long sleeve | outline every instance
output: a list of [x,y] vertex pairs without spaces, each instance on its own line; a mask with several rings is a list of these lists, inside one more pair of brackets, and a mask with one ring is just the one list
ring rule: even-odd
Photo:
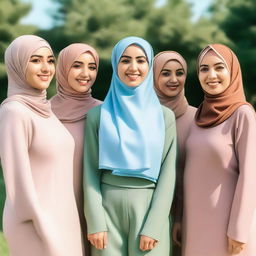
[[33,128],[28,115],[24,112],[16,107],[10,106],[7,108],[5,105],[1,107],[0,121],[0,131],[1,137],[0,154],[6,188],[8,201],[8,206],[13,210],[11,211],[16,217],[18,222],[23,223],[31,221],[37,232],[40,239],[44,240],[49,250],[49,256],[52,251],[56,253],[58,248],[54,248],[54,232],[50,229],[51,225],[48,225],[47,220],[43,215],[43,211],[40,206],[37,195],[33,178],[33,174],[31,168],[29,155],[30,145],[33,135]]
[[101,182],[101,172],[98,168],[98,131],[100,112],[100,107],[96,107],[89,111],[87,115],[86,125],[85,130],[84,158],[84,173],[83,178],[84,200],[84,211],[87,222],[88,234],[90,234],[98,232],[107,231],[107,228],[105,218],[104,209],[102,205]]
[[177,144],[175,119],[173,113],[167,109],[164,111],[166,131],[165,138],[165,144],[163,156],[164,156],[162,163],[159,177],[153,196],[148,216],[140,235],[145,235],[155,239],[160,240],[162,230],[165,222],[166,224],[166,219],[168,219],[173,198],[174,191],[175,185],[175,173]]
[[244,106],[239,108],[240,113],[239,113],[236,126],[235,143],[236,155],[238,162],[239,173],[238,174],[238,179],[234,195],[230,216],[228,228],[228,236],[233,239],[242,242],[246,243],[248,240],[252,226],[253,220],[255,216],[256,202],[255,196],[256,192],[256,167],[255,163],[256,149],[256,123],[255,112],[248,106]]

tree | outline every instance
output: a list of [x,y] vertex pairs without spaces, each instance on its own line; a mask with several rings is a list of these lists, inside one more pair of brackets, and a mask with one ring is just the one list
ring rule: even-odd
[[0,83],[5,86],[1,86],[0,95],[0,103],[6,96],[7,85],[6,72],[4,62],[4,54],[5,50],[12,40],[19,36],[23,34],[30,34],[35,32],[36,28],[32,26],[21,25],[19,22],[21,18],[25,16],[29,12],[31,5],[22,3],[18,0],[1,0],[0,5],[0,36],[1,34],[0,41]]

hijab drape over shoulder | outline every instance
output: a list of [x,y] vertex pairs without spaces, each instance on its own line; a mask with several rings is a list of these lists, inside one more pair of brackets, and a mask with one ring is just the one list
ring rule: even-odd
[[68,74],[72,65],[77,58],[82,54],[87,52],[91,54],[96,62],[97,70],[99,66],[99,58],[97,53],[95,49],[90,46],[86,44],[80,43],[76,43],[68,46],[61,51],[59,55],[58,60],[56,71],[57,87],[57,94],[51,100],[52,109],[60,121],[65,122],[73,122],[81,120],[85,118],[87,113],[91,108],[100,104],[99,100],[93,98],[91,94],[91,89],[85,93],[77,92],[69,86],[68,81]]
[[187,75],[187,64],[184,58],[178,53],[174,51],[164,51],[157,54],[154,59],[154,87],[160,101],[163,105],[171,109],[175,114],[176,118],[177,118],[181,116],[186,112],[188,105],[187,99],[186,98],[184,94],[184,88],[182,89],[180,93],[175,96],[171,97],[164,94],[159,88],[158,82],[161,71],[163,68],[168,62],[173,60],[179,62],[184,70],[185,71],[185,75]]
[[39,90],[32,87],[27,83],[26,78],[26,70],[31,56],[34,52],[40,48],[45,47],[49,48],[52,52],[50,45],[43,39],[37,36],[31,35],[24,35],[15,39],[8,47],[5,52],[5,63],[7,71],[8,81],[8,98],[1,104],[11,101],[18,101],[30,108],[34,112],[44,117],[50,117],[51,109],[49,101],[46,98],[46,90]]
[[[138,177],[148,179],[156,182],[159,174],[164,143],[165,131],[165,127],[162,108],[153,88],[153,52],[152,48],[148,42],[138,37],[127,37],[120,41],[114,48],[112,54],[112,63],[113,73],[110,88],[101,109],[101,114],[99,134],[99,168],[112,170],[115,175]],[[134,87],[130,87],[125,84],[119,79],[117,71],[119,61],[126,48],[132,44],[141,47],[144,51],[149,63],[149,71],[144,81],[138,86]]]
[[199,107],[197,111],[195,119],[198,126],[203,127],[211,127],[216,126],[224,121],[230,117],[239,106],[246,104],[251,105],[246,102],[243,87],[242,76],[239,62],[236,56],[231,49],[223,45],[219,44],[211,44],[202,50],[198,58],[198,71],[203,58],[208,51],[212,50],[223,60],[227,67],[230,73],[230,84],[226,90],[220,94],[214,95],[209,94],[205,92],[204,100]]

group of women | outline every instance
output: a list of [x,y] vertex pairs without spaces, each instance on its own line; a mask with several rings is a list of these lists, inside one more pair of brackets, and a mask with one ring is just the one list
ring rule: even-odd
[[60,52],[56,67],[57,94],[50,100],[46,100],[46,91],[55,73],[55,59],[50,45],[42,38],[25,34],[15,39],[5,51],[5,61],[8,78],[8,97],[2,102],[0,110],[0,154],[7,194],[4,210],[3,227],[11,256],[137,256],[141,255],[156,256],[227,256],[231,255],[256,256],[256,200],[254,195],[256,191],[256,176],[254,160],[256,153],[256,122],[255,111],[245,98],[239,61],[230,48],[219,44],[207,45],[199,55],[197,65],[198,78],[204,94],[204,99],[197,109],[189,104],[183,92],[187,73],[187,63],[179,53],[172,51],[160,52],[154,57],[151,45],[140,37],[128,37],[119,41],[113,49],[111,60],[113,71],[109,92],[103,102],[92,97],[91,88],[95,81],[99,66],[99,57],[95,49],[88,45],[80,43],[71,44]]

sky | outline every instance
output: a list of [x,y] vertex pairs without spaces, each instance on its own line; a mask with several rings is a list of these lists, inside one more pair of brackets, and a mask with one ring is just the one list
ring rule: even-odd
[[[29,14],[20,21],[24,24],[30,24],[35,25],[42,29],[50,29],[54,24],[52,17],[51,19],[51,14],[53,14],[57,7],[55,3],[51,0],[22,0],[20,1],[30,3],[32,4],[32,8]],[[197,20],[207,9],[212,0],[186,0],[192,4],[193,18],[193,20]],[[166,0],[158,0],[158,5],[162,5],[165,1]]]

